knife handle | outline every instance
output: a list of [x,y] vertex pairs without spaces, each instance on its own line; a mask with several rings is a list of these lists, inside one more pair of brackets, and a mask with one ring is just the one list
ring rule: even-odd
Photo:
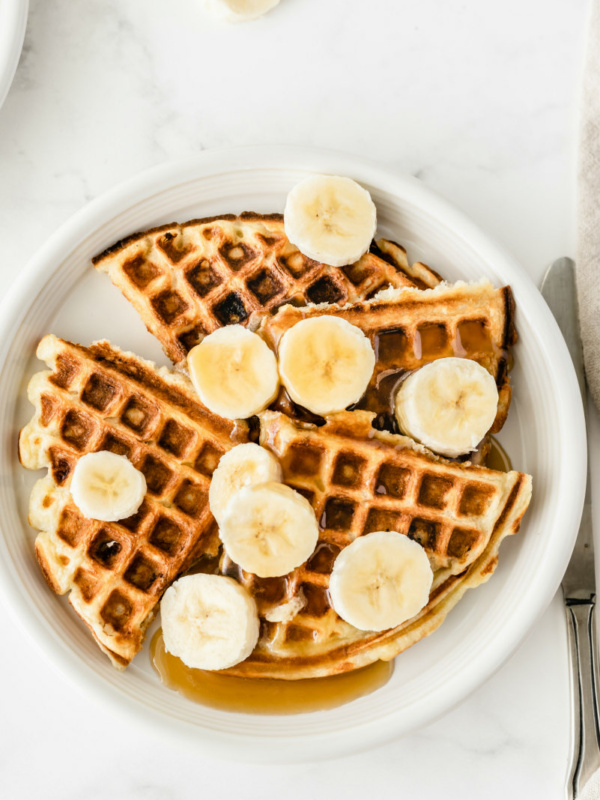
[[595,620],[595,594],[585,601],[565,599],[571,668],[574,716],[572,767],[568,785],[570,798],[577,798],[588,780],[600,766],[600,731],[598,721],[598,710]]

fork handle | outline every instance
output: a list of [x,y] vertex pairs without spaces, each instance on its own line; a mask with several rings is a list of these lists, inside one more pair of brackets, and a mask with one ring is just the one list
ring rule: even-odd
[[569,798],[577,798],[588,780],[600,766],[600,732],[598,716],[597,673],[596,669],[595,594],[585,600],[565,599],[571,670],[574,715],[572,768],[568,784]]

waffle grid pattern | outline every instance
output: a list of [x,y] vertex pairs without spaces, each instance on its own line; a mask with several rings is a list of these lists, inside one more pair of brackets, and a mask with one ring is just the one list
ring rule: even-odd
[[[291,306],[283,307],[272,317],[266,319],[261,327],[261,333],[272,347],[276,347],[284,333],[300,320],[324,314],[337,316],[360,328],[370,340],[376,354],[376,363],[372,379],[360,407],[377,413],[390,411],[389,395],[392,386],[404,373],[415,370],[436,359],[453,356],[474,359],[494,376],[501,396],[496,420],[492,432],[499,430],[506,419],[511,393],[508,375],[508,349],[516,339],[512,318],[512,296],[508,287],[497,289],[490,285],[458,284],[426,292],[401,289],[366,302],[344,307],[295,308]],[[386,424],[393,423],[393,415],[386,413]]]
[[222,569],[242,582],[256,599],[263,619],[271,604],[283,605],[298,597],[305,601],[304,606],[292,619],[263,624],[262,649],[283,654],[293,651],[300,643],[318,650],[334,638],[355,637],[357,632],[340,619],[331,607],[327,591],[333,562],[341,550],[357,537],[378,530],[395,530],[419,542],[427,552],[435,576],[434,589],[450,576],[462,574],[484,550],[520,473],[497,473],[485,469],[471,468],[422,455],[410,447],[398,447],[398,437],[388,443],[367,438],[372,415],[353,411],[333,419],[324,429],[298,427],[284,415],[267,411],[261,417],[261,442],[276,454],[282,465],[285,483],[300,492],[311,502],[320,526],[320,538],[314,553],[307,562],[284,578],[261,579],[244,572],[225,558]]
[[[86,349],[48,337],[41,343],[42,357],[55,367],[53,372],[34,375],[29,393],[38,413],[21,434],[20,449],[24,464],[32,468],[49,467],[49,477],[39,482],[31,510],[42,531],[36,543],[38,558],[53,587],[62,593],[72,589],[70,600],[110,656],[121,665],[128,663],[142,644],[144,630],[163,591],[193,559],[200,548],[206,553],[218,547],[216,527],[208,506],[209,479],[221,455],[235,444],[236,431],[233,424],[217,418],[213,422],[191,393],[148,374],[148,364],[131,356],[124,356],[103,343]],[[128,457],[147,479],[147,494],[137,514],[116,524],[85,519],[73,504],[68,491],[72,470],[81,454],[105,449]],[[122,371],[124,362],[140,377],[138,381]],[[236,433],[243,440],[243,428]]]
[[136,235],[115,245],[94,259],[96,268],[107,273],[138,311],[147,327],[159,340],[168,356],[177,363],[208,333],[227,324],[258,324],[258,318],[285,303],[348,303],[367,298],[386,286],[416,286],[435,285],[440,278],[423,264],[410,266],[403,248],[386,242],[367,253],[355,264],[336,269],[307,258],[285,237],[281,214],[263,216],[247,213],[237,217],[231,216],[167,226]]

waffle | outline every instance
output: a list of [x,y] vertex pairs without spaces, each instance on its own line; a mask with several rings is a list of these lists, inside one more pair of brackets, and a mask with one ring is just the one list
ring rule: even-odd
[[[225,557],[221,562],[221,570],[239,580],[255,596],[262,621],[262,636],[252,656],[227,672],[248,677],[297,679],[330,675],[364,666],[378,659],[388,660],[436,629],[466,590],[485,582],[496,568],[498,548],[504,537],[517,531],[531,496],[531,477],[518,472],[501,473],[484,468],[451,463],[434,455],[405,437],[371,429],[372,414],[363,411],[344,412],[331,418],[324,427],[294,422],[281,413],[268,411],[261,415],[261,443],[275,453],[282,465],[285,482],[309,499],[320,522],[319,544],[309,561],[284,578],[261,579],[244,572]],[[379,633],[359,631],[341,620],[330,606],[327,589],[333,561],[342,548],[361,535],[377,530],[395,530],[416,540],[425,548],[435,575],[428,605],[415,617],[396,628]]]
[[[221,455],[239,441],[246,441],[246,427],[215,416],[201,404],[186,379],[101,341],[86,348],[48,335],[41,340],[37,354],[51,369],[33,375],[27,393],[36,410],[33,418],[21,432],[19,446],[21,463],[28,469],[48,468],[48,475],[37,482],[30,498],[30,524],[40,531],[36,539],[36,555],[48,583],[59,595],[70,591],[69,601],[91,631],[99,645],[117,667],[125,667],[142,646],[145,630],[156,612],[161,595],[178,574],[192,563],[200,553],[218,551],[218,534],[207,500],[210,477]],[[81,454],[106,449],[128,457],[146,476],[147,492],[139,511],[129,519],[108,523],[84,518],[71,499],[69,488],[73,468]]]
[[182,361],[203,336],[224,325],[237,323],[254,325],[261,317],[283,303],[346,303],[364,299],[386,286],[406,286],[431,287],[439,283],[439,276],[423,264],[409,265],[404,248],[383,239],[354,264],[338,269],[314,261],[304,256],[286,238],[281,214],[262,215],[245,213],[240,216],[229,215],[166,225],[133,235],[117,243],[93,259],[96,268],[107,273],[137,310],[149,331],[159,339],[167,356],[175,363]]
[[475,359],[495,377],[499,392],[498,412],[491,433],[500,430],[506,420],[511,398],[511,389],[508,375],[509,349],[516,340],[514,321],[514,303],[510,287],[496,289],[488,281],[472,284],[460,282],[452,285],[442,284],[431,290],[422,291],[411,288],[388,289],[377,294],[373,299],[361,303],[342,305],[313,305],[303,308],[284,306],[274,315],[264,319],[259,332],[274,350],[284,332],[302,319],[325,314],[339,316],[363,330],[373,345],[377,360],[372,379],[359,407],[377,413],[375,425],[397,431],[393,410],[394,389],[405,374],[441,357],[457,356]]

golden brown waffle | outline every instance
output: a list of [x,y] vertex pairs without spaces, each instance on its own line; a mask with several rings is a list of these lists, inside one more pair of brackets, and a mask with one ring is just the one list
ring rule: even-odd
[[514,321],[514,303],[510,287],[497,289],[488,281],[473,284],[457,283],[452,285],[442,284],[432,290],[422,291],[411,288],[390,289],[381,292],[369,301],[348,305],[315,305],[299,308],[288,305],[279,309],[275,315],[265,318],[259,331],[274,350],[284,332],[302,319],[325,314],[339,316],[363,330],[373,345],[377,360],[372,380],[359,407],[374,411],[378,416],[375,426],[395,429],[393,402],[396,388],[406,373],[436,359],[449,356],[467,357],[476,360],[492,374],[496,381],[500,396],[497,416],[491,432],[500,430],[507,416],[511,397],[511,389],[508,375],[509,349],[516,340]]
[[434,288],[443,280],[441,276],[430,267],[422,262],[415,262],[411,264],[408,260],[406,249],[402,246],[395,242],[381,238],[377,240],[376,244],[371,247],[371,251],[375,253],[393,265],[402,272],[408,276],[416,287],[421,289]]
[[[292,679],[323,676],[358,668],[379,659],[388,660],[433,631],[466,590],[485,582],[495,569],[500,541],[517,530],[531,496],[531,477],[518,472],[502,473],[479,467],[461,465],[440,459],[405,437],[372,430],[369,412],[344,412],[331,418],[323,428],[294,422],[281,413],[267,411],[261,417],[261,442],[281,460],[285,482],[306,496],[313,505],[321,528],[318,546],[308,562],[284,578],[261,579],[244,572],[224,557],[221,570],[239,579],[255,597],[263,623],[261,641],[249,659],[228,671],[236,675]],[[357,537],[376,530],[395,530],[418,541],[425,548],[435,575],[429,604],[413,619],[396,628],[379,633],[359,631],[346,623],[331,608],[327,590],[333,562],[339,551]]]
[[262,215],[245,213],[239,216],[228,215],[163,226],[133,235],[117,243],[93,259],[96,268],[107,273],[137,310],[149,331],[157,337],[173,362],[181,362],[203,336],[222,326],[235,323],[257,324],[261,316],[287,301],[299,304],[328,302],[341,304],[360,300],[387,286],[436,286],[440,277],[423,264],[409,265],[404,248],[383,240],[356,263],[338,270],[305,257],[286,238],[281,214]]
[[[159,599],[171,581],[201,553],[218,551],[217,529],[207,503],[210,477],[221,455],[239,441],[246,440],[246,425],[233,423],[211,414],[200,402],[186,379],[101,341],[87,348],[47,335],[40,343],[36,354],[52,369],[33,375],[27,393],[36,410],[33,418],[21,432],[19,446],[21,462],[29,469],[48,468],[48,475],[36,483],[30,499],[30,524],[39,530],[35,552],[48,583],[59,595],[70,591],[70,602],[117,668],[126,666],[141,647],[145,630],[156,612]],[[69,489],[72,472],[80,455],[101,449],[127,456],[146,476],[147,494],[138,513],[129,519],[108,523],[84,518],[72,501]]]

